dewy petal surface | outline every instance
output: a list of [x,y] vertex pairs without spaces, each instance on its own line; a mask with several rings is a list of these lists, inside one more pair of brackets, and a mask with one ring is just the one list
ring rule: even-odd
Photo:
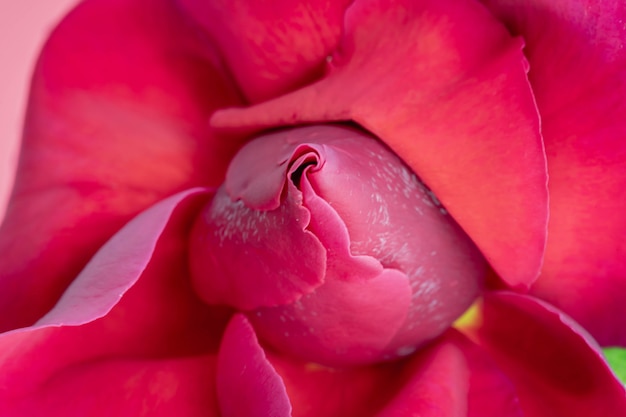
[[243,146],[231,162],[223,185],[195,223],[190,245],[190,264],[194,286],[208,304],[226,304],[246,311],[261,339],[278,351],[325,365],[341,366],[376,362],[408,355],[440,335],[470,306],[481,290],[486,267],[484,259],[473,243],[404,163],[376,138],[354,127],[339,125],[315,125],[271,132],[255,138]]
[[205,32],[218,46],[222,55],[244,96],[251,102],[257,102],[278,96],[319,78],[323,74],[325,59],[335,48],[340,36],[345,9],[352,0],[306,0],[302,1],[278,0],[263,2],[252,0],[175,0],[191,19],[197,22]]
[[626,389],[612,373],[595,341],[576,323],[560,311],[546,303],[532,297],[506,292],[497,292],[485,295],[481,315],[481,322],[477,328],[478,342],[485,347],[497,364],[515,385],[525,417],[612,417],[626,414]]
[[217,416],[216,401],[212,394],[218,338],[224,327],[228,314],[212,309],[198,299],[190,286],[185,257],[187,238],[192,219],[206,199],[206,192],[196,189],[167,199],[138,216],[106,243],[68,289],[58,304],[35,325],[0,334],[0,415],[8,417],[35,416],[136,416],[146,412],[150,415],[165,416],[181,413],[191,416]]
[[354,120],[387,143],[433,191],[456,220],[472,238],[502,278],[513,286],[528,287],[538,275],[545,247],[547,215],[546,164],[535,103],[526,77],[527,63],[521,51],[523,41],[511,38],[505,28],[479,4],[472,1],[411,1],[361,0],[352,4],[347,13],[345,33],[338,51],[332,55],[326,78],[305,88],[250,108],[218,111],[211,120],[214,126],[245,132],[288,124],[337,120]]
[[534,294],[560,307],[587,328],[601,344],[626,346],[626,219],[626,199],[623,194],[626,186],[626,52],[623,48],[626,43],[626,3],[585,0],[556,1],[544,0],[509,1],[505,0],[485,0],[487,4],[505,21],[514,33],[522,34],[527,41],[526,52],[531,65],[530,78],[541,114],[548,162],[551,213],[545,263],[539,279],[533,289]]
[[89,0],[81,3],[53,33],[43,51],[34,75],[16,184],[5,222],[0,231],[0,330],[30,325],[49,309],[99,246],[135,214],[164,197],[196,185],[219,185],[234,145],[218,141],[209,131],[206,120],[215,108],[239,102],[234,92],[220,72],[195,52],[196,40],[166,0]]

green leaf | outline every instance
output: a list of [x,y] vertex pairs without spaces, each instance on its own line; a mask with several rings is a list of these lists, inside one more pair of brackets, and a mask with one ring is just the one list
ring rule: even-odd
[[612,369],[622,383],[626,385],[626,349],[614,347],[603,349],[606,359]]

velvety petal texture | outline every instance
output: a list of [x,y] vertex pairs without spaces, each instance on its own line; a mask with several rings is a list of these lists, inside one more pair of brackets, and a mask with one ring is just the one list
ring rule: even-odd
[[261,338],[279,351],[318,363],[337,366],[372,362],[408,355],[444,332],[472,303],[481,291],[486,268],[483,257],[472,242],[407,166],[381,142],[357,128],[340,125],[316,125],[272,132],[255,138],[240,149],[229,166],[225,182],[194,225],[190,247],[190,263],[194,285],[203,300],[213,304],[225,304],[247,312]]
[[626,200],[623,193],[626,188],[626,76],[626,26],[626,4],[622,2],[601,2],[590,0],[574,0],[558,2],[547,0],[485,0],[486,4],[503,20],[514,33],[523,35],[527,42],[526,52],[531,66],[530,78],[542,117],[542,129],[545,140],[550,180],[550,217],[546,257],[541,277],[533,288],[534,294],[560,307],[587,328],[601,344],[626,346],[626,246],[624,238],[626,231]]
[[0,234],[0,331],[31,324],[48,310],[103,242],[138,212],[167,196],[194,185],[220,184],[234,145],[217,139],[208,129],[207,118],[216,108],[238,103],[237,95],[224,76],[195,51],[200,49],[193,31],[185,25],[167,0],[89,0],[81,3],[53,32],[44,49],[35,70],[15,188]]
[[225,333],[218,360],[217,389],[222,415],[253,416],[265,409],[263,415],[305,417],[323,416],[330,417],[381,417],[415,415],[427,417],[522,417],[520,405],[513,385],[488,357],[484,351],[460,333],[452,331],[430,347],[409,359],[369,367],[329,368],[311,363],[302,362],[264,349],[255,336],[253,327],[242,315],[233,318]]
[[525,417],[585,417],[589,416],[610,417],[626,414],[626,389],[611,371],[595,341],[573,320],[557,309],[532,297],[505,292],[498,292],[485,295],[480,319],[477,323],[477,338],[513,383],[519,395]]
[[410,378],[398,394],[377,417],[400,417],[412,414],[425,416],[462,417],[467,416],[467,395],[469,379],[468,370],[462,353],[458,348],[444,343],[425,353],[409,365]]
[[141,415],[168,416],[180,414],[188,416],[218,416],[214,390],[216,341],[224,326],[228,314],[211,309],[198,299],[191,288],[185,266],[186,239],[191,225],[190,221],[206,199],[206,192],[195,190],[166,199],[134,219],[104,245],[68,289],[58,304],[35,325],[2,334],[0,340],[0,414],[7,417],[30,416],[134,416]]
[[251,102],[257,102],[278,96],[317,79],[323,74],[325,60],[335,49],[343,27],[344,11],[353,0],[307,0],[303,1],[275,0],[262,2],[246,0],[175,0],[191,20],[196,22],[211,41],[218,45],[222,57],[243,95]]
[[249,322],[244,316],[239,314],[233,317],[226,330],[223,337],[218,359],[217,376],[217,393],[222,417],[262,417],[266,416],[285,417],[291,417],[292,408],[283,381],[267,358],[262,348],[259,344],[253,329]]
[[362,0],[352,4],[347,12],[345,32],[338,51],[330,58],[326,77],[310,86],[251,108],[223,110],[216,113],[211,120],[214,126],[247,132],[266,127],[334,120],[353,120],[373,133],[392,148],[434,192],[446,208],[472,238],[501,277],[512,286],[526,288],[537,278],[545,247],[548,206],[546,162],[539,130],[539,119],[526,74],[528,66],[522,52],[523,41],[511,38],[505,28],[479,4],[473,1],[410,1]]
[[323,283],[326,267],[326,252],[317,238],[306,229],[310,219],[310,213],[297,203],[289,202],[260,216],[254,209],[247,207],[243,201],[233,201],[222,187],[197,219],[190,240],[190,263],[194,286],[204,301],[210,304],[228,305],[238,309],[249,310],[265,306],[280,305],[295,301]]
[[[626,245],[621,241],[625,231],[626,144],[625,5],[589,0],[271,0],[83,0],[52,33],[35,68],[17,179],[5,222],[0,225],[0,417],[92,416],[291,417],[610,417],[626,415],[626,389],[611,370],[587,327],[602,344],[626,344]],[[484,275],[490,275],[504,291],[485,290]],[[466,318],[451,324],[482,293]]]

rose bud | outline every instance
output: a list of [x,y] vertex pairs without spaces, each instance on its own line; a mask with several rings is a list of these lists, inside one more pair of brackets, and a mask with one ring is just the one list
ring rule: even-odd
[[231,162],[225,180],[194,225],[190,246],[190,265],[193,283],[200,297],[208,303],[229,305],[245,312],[262,340],[275,349],[318,363],[337,366],[368,363],[405,356],[443,333],[472,303],[480,292],[487,264],[473,243],[416,175],[392,152],[376,139],[358,129],[333,125],[321,125],[283,130],[258,137],[245,145]]

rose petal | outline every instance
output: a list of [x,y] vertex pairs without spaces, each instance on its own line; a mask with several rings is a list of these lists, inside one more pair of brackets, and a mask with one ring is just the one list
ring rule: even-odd
[[194,51],[197,41],[166,0],[89,0],[81,3],[53,33],[42,54],[34,75],[17,183],[0,236],[0,310],[0,330],[30,325],[54,304],[64,289],[102,243],[135,214],[162,198],[195,185],[218,184],[222,179],[234,144],[222,144],[209,130],[206,120],[215,108],[239,102],[232,89],[220,73]]
[[[149,359],[208,354],[217,350],[215,337],[223,330],[226,312],[214,311],[196,297],[190,285],[186,270],[186,241],[193,217],[206,198],[206,193],[194,190],[167,199],[143,213],[128,224],[103,247],[69,288],[56,306],[34,326],[0,334],[0,415],[69,415],[84,415],[125,410],[129,393],[144,399],[149,412],[164,413],[174,407],[195,411],[195,415],[205,415],[210,399],[210,381],[213,377],[211,359],[201,356],[196,359],[153,361]],[[69,392],[89,392],[84,398],[69,402]],[[110,384],[114,369],[120,372]],[[172,391],[177,379],[181,385],[179,389]],[[132,415],[135,403],[131,401],[129,409]]]
[[[348,282],[335,279],[326,282],[312,293],[305,295],[295,303],[271,308],[261,308],[249,316],[260,336],[277,350],[291,355],[327,365],[343,366],[378,361],[398,330],[405,321],[411,300],[411,290],[405,275],[396,270],[384,269],[378,276],[362,282]],[[400,350],[399,357],[413,352],[414,347],[409,345],[407,353]]]
[[217,395],[222,417],[263,417],[267,416],[280,417],[291,417],[291,405],[282,379],[268,360],[263,350],[259,344],[253,329],[245,316],[238,314],[233,317],[224,334],[218,358],[217,373]]
[[511,381],[496,365],[484,350],[459,332],[452,330],[445,335],[443,339],[461,349],[465,357],[469,372],[468,417],[524,417],[517,393]]
[[626,3],[577,0],[558,2],[547,0],[508,1],[503,0],[486,1],[515,33],[521,33],[528,41],[527,54],[531,64],[530,79],[536,93],[538,106],[541,112],[550,179],[550,219],[546,257],[541,277],[533,288],[534,294],[558,306],[578,321],[604,345],[626,345],[626,276],[626,245],[623,240],[626,229],[626,199],[622,197],[626,184],[626,99],[626,54],[623,48],[626,38]]
[[209,36],[218,44],[230,70],[244,94],[252,102],[262,101],[287,92],[319,78],[323,73],[326,57],[334,50],[339,39],[345,10],[352,0],[336,0],[332,1],[312,0],[294,2],[289,0],[266,2],[243,0],[204,1],[200,0],[177,0],[190,19],[195,20]]
[[405,372],[410,376],[404,383],[404,387],[380,416],[403,416],[407,415],[477,417],[523,417],[515,390],[511,382],[493,362],[484,351],[461,334],[453,330],[445,334],[434,346],[417,354]]
[[409,376],[402,389],[386,407],[375,417],[400,417],[412,415],[427,417],[467,417],[467,397],[469,377],[466,361],[461,350],[457,347],[449,343],[440,343],[427,351],[420,354],[408,366],[406,371]]
[[272,101],[245,109],[220,110],[211,118],[214,126],[245,131],[296,123],[352,119],[378,136],[403,158],[434,192],[457,221],[472,238],[505,281],[514,286],[528,287],[535,279],[540,268],[545,245],[547,216],[546,165],[535,104],[526,76],[527,64],[523,56],[520,39],[511,39],[505,29],[480,5],[472,1],[406,1],[365,0],[353,3],[347,14],[346,34],[329,67],[329,76],[317,83]]
[[485,296],[482,314],[482,323],[477,330],[478,340],[490,353],[498,365],[514,383],[526,417],[577,417],[626,415],[626,392],[623,385],[617,380],[606,363],[598,346],[588,334],[572,320],[556,309],[534,298],[506,292],[496,292]]
[[[220,389],[220,377],[225,379],[221,394],[228,405],[227,415],[258,415],[282,415],[269,412],[276,405],[271,401],[278,401],[282,410],[289,410],[288,404],[293,404],[292,415],[300,417],[326,416],[331,417],[360,417],[364,415],[389,416],[419,415],[426,417],[444,416],[521,417],[521,413],[515,392],[510,382],[485,354],[482,350],[456,331],[449,332],[435,344],[407,360],[366,367],[331,368],[295,360],[291,357],[263,351],[249,323],[242,316],[236,316],[229,326],[221,349],[218,382],[218,393]],[[284,389],[290,398],[284,398]],[[272,383],[264,384],[269,379]]]
[[276,306],[294,301],[323,283],[326,266],[326,252],[316,237],[306,229],[310,218],[310,212],[294,201],[288,200],[276,210],[260,212],[248,208],[240,201],[233,201],[221,187],[196,221],[190,239],[190,265],[194,287],[202,299],[209,304],[222,304],[245,310],[266,306]]
[[271,363],[283,379],[290,401],[293,405],[293,417],[357,417],[370,416],[385,406],[401,388],[404,381],[402,370],[407,361],[401,361],[374,366],[339,368],[325,367],[314,363],[298,361],[285,355],[277,355],[268,350],[267,354]]
[[[323,364],[356,363],[407,354],[441,334],[471,303],[478,294],[485,270],[484,260],[471,241],[428,194],[426,189],[404,164],[380,142],[361,130],[341,125],[315,125],[271,132],[254,139],[239,150],[228,169],[224,190],[219,190],[209,213],[201,223],[208,229],[194,234],[192,249],[192,270],[203,298],[210,302],[224,300],[243,309],[281,306],[262,310],[262,317],[251,316],[262,339],[267,338],[276,349]],[[318,252],[314,246],[302,245],[309,238],[317,238],[326,252],[323,273],[316,286],[304,286],[314,268],[307,264]],[[329,283],[333,280],[360,282],[354,286]],[[222,210],[225,192],[233,200]],[[205,250],[197,251],[195,246],[210,242]],[[379,300],[383,287],[388,301]],[[295,210],[301,203],[306,216]],[[282,306],[297,300],[301,301],[293,306]],[[273,235],[280,228],[280,240]],[[363,282],[376,278],[376,284]],[[382,279],[390,279],[385,288]]]
[[295,416],[322,416],[361,417],[365,415],[388,416],[399,416],[416,415],[427,417],[453,416],[466,417],[522,417],[519,401],[510,380],[499,370],[482,349],[459,333],[449,332],[431,347],[406,360],[376,366],[341,369],[328,368],[313,364],[304,364],[268,352],[269,359],[283,379],[292,402]]
[[187,417],[218,417],[212,376],[215,372],[214,357],[194,357],[192,358],[148,360],[124,359],[106,359],[86,364],[77,364],[56,374],[50,383],[44,385],[26,400],[18,400],[14,402],[5,398],[0,406],[0,412],[3,416],[56,417],[106,417],[110,416],[129,417],[148,415],[156,417],[167,417],[181,415]]

